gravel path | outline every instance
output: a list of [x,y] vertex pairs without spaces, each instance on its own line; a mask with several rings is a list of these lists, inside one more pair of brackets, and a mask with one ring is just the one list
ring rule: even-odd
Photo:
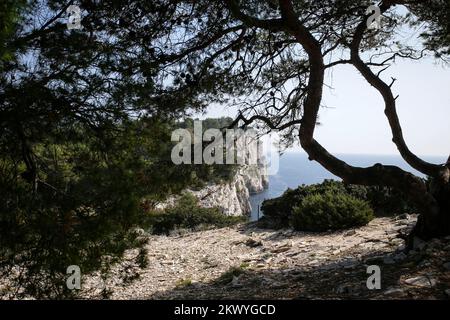
[[[420,244],[418,249],[407,255],[402,252],[404,241],[398,237],[399,232],[406,232],[415,222],[415,217],[405,215],[404,219],[378,218],[361,228],[331,233],[306,233],[283,230],[279,231],[259,229],[253,224],[238,225],[234,227],[189,233],[177,236],[150,236],[147,247],[149,264],[142,270],[131,264],[122,264],[114,269],[113,275],[105,281],[93,276],[83,279],[84,298],[137,299],[218,299],[275,298],[279,299],[356,298],[446,298],[445,290],[449,290],[450,276],[445,264],[449,259],[450,240],[435,241],[427,245]],[[367,276],[367,265],[380,265],[382,272],[382,290],[368,290],[366,284]],[[126,255],[130,258],[136,255],[138,251],[131,251]]]

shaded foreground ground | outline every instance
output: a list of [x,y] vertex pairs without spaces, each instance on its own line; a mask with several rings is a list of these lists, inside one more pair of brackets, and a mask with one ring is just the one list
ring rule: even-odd
[[[123,264],[115,268],[114,275],[105,281],[95,277],[83,278],[84,298],[142,299],[351,299],[448,299],[450,284],[450,238],[434,240],[427,244],[417,242],[417,249],[407,254],[403,253],[404,242],[399,236],[409,230],[415,222],[415,217],[405,215],[401,219],[377,218],[365,227],[339,232],[318,234],[295,232],[288,230],[275,231],[258,229],[253,223],[229,228],[204,231],[175,236],[149,236],[148,249],[149,266],[142,270],[131,264]],[[369,275],[366,271],[368,265],[380,265],[382,290],[368,290],[366,284]],[[130,258],[137,252],[129,252]]]

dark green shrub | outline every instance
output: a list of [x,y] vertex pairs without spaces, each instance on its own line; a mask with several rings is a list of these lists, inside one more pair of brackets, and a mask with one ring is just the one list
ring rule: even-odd
[[389,216],[396,215],[407,212],[412,213],[417,212],[417,207],[401,192],[395,189],[386,187],[372,186],[374,187],[367,187],[367,196],[366,200],[370,203],[375,212],[377,216]]
[[194,229],[203,226],[226,227],[244,221],[244,217],[227,216],[222,213],[219,208],[206,208],[198,206],[198,199],[190,193],[184,193],[176,204],[162,211],[154,211],[149,213],[146,223],[146,227],[151,229],[154,234],[169,234],[171,230],[182,229]]
[[340,182],[332,180],[324,180],[322,184],[306,185],[302,185],[295,189],[289,189],[280,197],[264,201],[261,208],[264,214],[263,218],[261,220],[261,227],[265,226],[273,228],[281,228],[290,226],[289,222],[293,212],[293,208],[299,205],[306,196],[316,194],[322,194],[326,192],[329,192],[337,194],[346,192],[344,185]]
[[297,191],[300,189],[293,190],[289,188],[281,197],[265,200],[262,204],[261,209],[264,215],[260,220],[260,224],[273,228],[281,228],[286,227],[292,214],[292,210],[294,206],[301,202],[303,195]]
[[298,206],[294,207],[291,222],[294,229],[304,231],[320,231],[335,230],[361,226],[367,224],[374,217],[372,208],[364,201],[343,193],[338,193],[326,192],[323,194],[312,194],[305,196]]
[[351,185],[344,184],[343,182],[331,180],[324,180],[322,183],[318,184],[300,186],[296,189],[289,189],[280,197],[264,201],[261,208],[264,214],[260,222],[261,227],[281,228],[291,226],[290,221],[294,211],[294,207],[299,206],[305,197],[312,195],[329,193],[335,195],[346,195],[367,202],[377,216],[390,216],[407,212],[417,212],[416,208],[407,199],[402,193],[394,189],[388,187]]

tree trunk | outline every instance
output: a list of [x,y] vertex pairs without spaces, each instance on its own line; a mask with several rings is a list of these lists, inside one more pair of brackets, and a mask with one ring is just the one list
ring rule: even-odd
[[433,214],[425,213],[420,215],[416,225],[410,236],[410,244],[412,243],[415,236],[423,240],[429,240],[433,238],[441,237],[450,235],[450,180],[449,182],[450,174],[450,170],[447,163],[447,167],[441,172],[440,176],[431,180],[429,190],[430,193],[436,201],[438,208],[437,212]]
[[[369,83],[379,91],[385,102],[385,111],[393,136],[393,140],[402,156],[412,167],[425,174],[434,178],[430,187],[420,178],[397,167],[378,164],[368,168],[354,167],[332,155],[314,138],[314,133],[322,98],[325,68],[321,45],[314,37],[312,33],[299,21],[291,0],[279,0],[280,10],[286,31],[292,34],[308,55],[310,76],[308,81],[306,98],[303,104],[303,115],[299,132],[300,143],[302,147],[308,154],[310,160],[315,160],[332,173],[342,178],[345,183],[363,185],[376,185],[393,187],[405,193],[417,206],[421,214],[414,230],[410,238],[419,237],[426,240],[436,237],[450,235],[449,210],[450,188],[449,184],[450,170],[450,158],[446,165],[438,165],[426,162],[412,153],[406,145],[396,110],[396,99],[391,90],[393,82],[389,85],[381,80],[359,56],[359,51],[366,29],[366,16],[357,27],[351,45],[351,63],[356,67]],[[395,3],[388,1],[381,5],[381,12],[386,11]]]

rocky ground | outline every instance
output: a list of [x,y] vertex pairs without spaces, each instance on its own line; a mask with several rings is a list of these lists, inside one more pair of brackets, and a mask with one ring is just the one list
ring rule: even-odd
[[[403,253],[404,241],[398,236],[406,233],[416,221],[414,216],[404,215],[396,218],[377,218],[364,227],[351,230],[318,234],[297,232],[290,230],[266,230],[257,228],[254,224],[246,224],[228,228],[188,233],[174,236],[150,236],[147,244],[149,265],[142,270],[130,263],[125,263],[115,268],[112,276],[104,281],[94,276],[83,279],[83,298],[140,299],[363,299],[448,299],[450,294],[450,237],[425,243],[417,241],[415,249],[407,254]],[[368,265],[378,265],[381,270],[381,290],[368,290],[366,283],[368,277],[367,270]],[[131,258],[138,252],[130,251],[127,258]]]

